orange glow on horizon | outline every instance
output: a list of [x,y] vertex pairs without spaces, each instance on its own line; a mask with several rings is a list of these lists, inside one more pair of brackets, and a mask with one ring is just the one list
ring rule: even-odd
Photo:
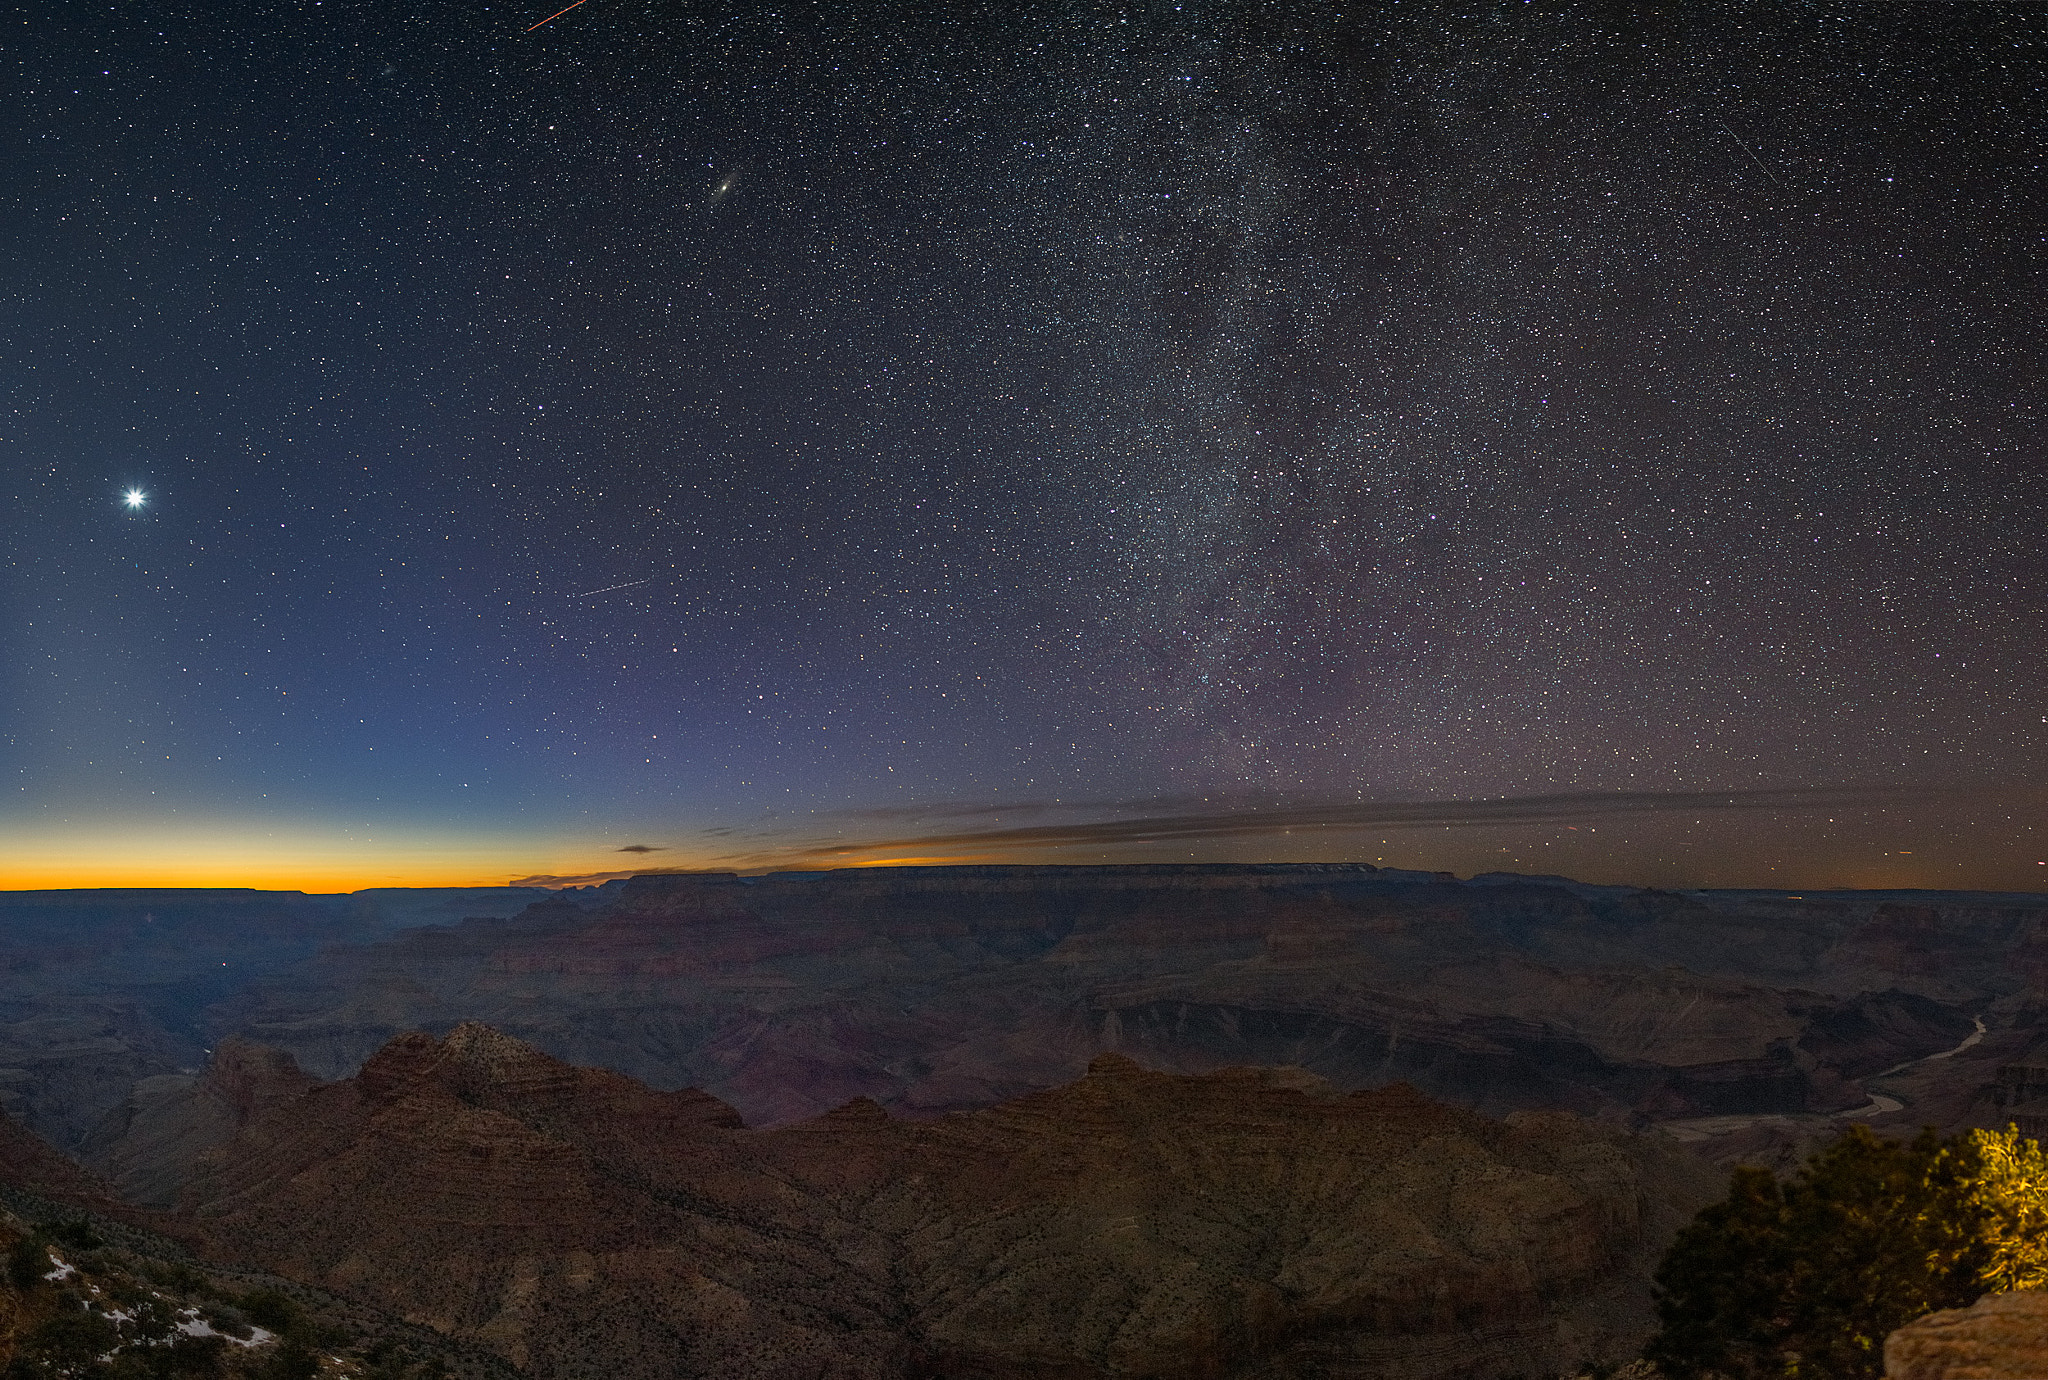
[[343,892],[380,887],[452,887],[501,886],[543,868],[558,873],[590,872],[604,866],[613,847],[608,841],[391,824],[374,827],[333,828],[309,823],[247,822],[166,823],[159,821],[93,820],[14,827],[0,849],[0,890],[223,887],[314,892]]
[[[2023,854],[1983,857],[1969,847],[1919,835],[1912,851],[1811,835],[1777,822],[1767,841],[1743,818],[1710,833],[1691,820],[1632,820],[1628,838],[1572,831],[1544,839],[1548,826],[1404,831],[1399,839],[1346,839],[1341,833],[1169,842],[1116,842],[1098,846],[1006,837],[831,839],[754,834],[741,849],[729,832],[711,838],[688,826],[635,824],[596,830],[572,826],[456,824],[413,818],[338,821],[308,817],[131,816],[0,818],[0,890],[241,887],[282,891],[343,892],[380,887],[585,886],[637,875],[698,872],[740,873],[989,865],[1238,862],[1362,862],[1467,876],[1494,870],[1564,874],[1586,882],[1640,886],[1749,888],[1790,892],[1906,888],[2041,891],[2048,880],[2028,841]],[[666,839],[659,866],[635,865],[638,838]]]
[[177,822],[113,819],[43,823],[10,829],[0,848],[0,891],[85,889],[224,888],[336,893],[383,887],[585,886],[630,876],[702,872],[762,873],[771,871],[956,865],[1041,859],[986,852],[863,858],[859,847],[710,856],[660,867],[619,867],[615,840],[438,828],[411,823],[342,827],[270,821]]
[[255,858],[210,853],[179,858],[146,857],[91,863],[55,857],[46,861],[0,859],[0,891],[73,889],[244,888],[315,893],[336,893],[383,887],[477,887],[506,885],[507,869],[485,869],[460,861],[436,862],[424,859],[412,864],[371,860],[354,863],[338,861],[307,862],[295,857]]

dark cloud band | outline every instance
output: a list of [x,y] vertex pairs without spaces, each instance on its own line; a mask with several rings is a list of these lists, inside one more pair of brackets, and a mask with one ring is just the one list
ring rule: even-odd
[[[1896,787],[1848,787],[1686,792],[1575,792],[1489,799],[1397,802],[1337,802],[1158,811],[1156,800],[1123,808],[1152,810],[1123,818],[1072,820],[980,829],[956,829],[864,839],[815,839],[764,848],[760,854],[728,855],[739,866],[768,855],[809,859],[854,858],[890,852],[1000,854],[1258,838],[1285,832],[1439,827],[1480,828],[1644,815],[1798,812],[1876,807],[1898,796]],[[954,818],[996,812],[1016,814],[1051,808],[1107,811],[1118,807],[1102,802],[1092,806],[956,806],[937,813]]]

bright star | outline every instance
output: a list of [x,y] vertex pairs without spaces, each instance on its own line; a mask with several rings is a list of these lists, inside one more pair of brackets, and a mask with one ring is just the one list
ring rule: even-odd
[[146,495],[141,489],[129,489],[123,497],[124,504],[130,511],[139,510],[145,506],[146,500]]

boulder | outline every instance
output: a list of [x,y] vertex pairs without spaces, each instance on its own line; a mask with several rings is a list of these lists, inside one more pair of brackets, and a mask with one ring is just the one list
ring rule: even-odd
[[1885,1375],[1888,1380],[2037,1380],[2048,1375],[2048,1290],[2031,1290],[1985,1296],[1970,1308],[1934,1312],[1892,1333],[1885,1343]]

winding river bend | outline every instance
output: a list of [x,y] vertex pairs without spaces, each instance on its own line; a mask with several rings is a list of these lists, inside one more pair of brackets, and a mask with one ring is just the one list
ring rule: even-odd
[[[1900,1110],[1906,1105],[1898,1099],[1873,1092],[1869,1103],[1861,1107],[1824,1115],[1755,1114],[1696,1118],[1659,1123],[1658,1127],[1682,1141],[1704,1140],[1768,1122],[1822,1121],[1868,1118]],[[1972,1016],[1973,1032],[1952,1048],[1898,1064],[1874,1076],[1880,1078],[1891,1077],[1921,1065],[1952,1058],[1979,1043],[1987,1035],[1982,1015]]]
[[[1952,1058],[1981,1041],[1987,1032],[1981,1016],[1973,1016],[1974,1031],[1956,1046],[1951,1049],[1901,1063],[1883,1071],[1877,1077],[1889,1077],[1926,1063]],[[1837,1118],[1857,1118],[1873,1116],[1902,1109],[1904,1104],[1896,1099],[1879,1094],[1872,1094],[1871,1102],[1867,1106],[1833,1114]]]

